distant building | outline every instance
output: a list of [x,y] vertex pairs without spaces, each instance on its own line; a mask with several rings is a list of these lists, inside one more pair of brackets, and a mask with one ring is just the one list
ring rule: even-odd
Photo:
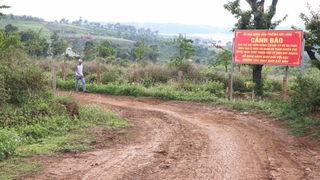
[[79,55],[74,52],[73,52],[71,47],[68,47],[66,50],[65,54],[66,54],[71,57],[78,57],[81,55]]
[[82,36],[83,39],[91,40],[92,38],[93,37],[89,34]]
[[72,41],[76,39],[76,37],[74,36],[67,36],[63,38],[65,41]]
[[57,24],[58,23],[54,21],[51,21],[47,22],[48,27],[49,26],[53,26]]

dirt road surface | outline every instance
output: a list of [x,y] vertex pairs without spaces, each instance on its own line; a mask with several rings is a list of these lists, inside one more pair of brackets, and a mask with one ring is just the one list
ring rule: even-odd
[[290,136],[282,127],[281,123],[275,122],[266,116],[260,115],[250,115],[227,109],[222,106],[216,106],[199,103],[179,101],[168,101],[146,98],[140,98],[82,93],[57,92],[74,95],[81,103],[88,104],[96,103],[105,108],[113,110],[119,114],[122,118],[134,124],[131,141],[116,143],[111,146],[74,154],[67,154],[57,157],[46,157],[42,159],[45,163],[43,171],[39,172],[33,179],[85,180],[158,180],[162,179],[195,180],[264,180],[268,179],[287,180],[313,180],[320,179],[320,148],[308,139]]

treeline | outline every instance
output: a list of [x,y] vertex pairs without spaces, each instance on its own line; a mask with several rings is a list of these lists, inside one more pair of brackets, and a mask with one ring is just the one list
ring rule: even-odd
[[44,19],[36,17],[33,17],[29,15],[30,16],[24,15],[21,16],[17,15],[10,14],[5,17],[3,17],[3,19],[14,20],[18,20],[33,21],[45,21]]
[[215,33],[228,34],[233,32],[229,31],[233,28],[229,27],[217,27],[220,25],[215,26],[203,25],[190,25],[184,24],[164,23],[147,23],[129,22],[123,22],[122,24],[130,25],[139,28],[147,27],[151,29],[151,31],[158,31],[162,33],[179,33],[198,34],[210,34]]
[[[62,24],[69,24],[79,26],[84,26],[90,28],[94,28],[90,33],[90,35],[105,36],[111,36],[119,38],[121,38],[133,41],[141,41],[142,38],[144,38],[147,44],[161,43],[158,30],[152,32],[150,28],[141,27],[143,28],[136,28],[135,26],[131,25],[125,25],[118,23],[108,23],[108,24],[97,22],[89,22],[88,20],[84,20],[80,16],[79,19],[74,21],[69,22],[69,19],[63,18],[62,19],[58,21],[57,20],[53,23]],[[67,30],[60,29],[54,31],[59,34],[60,33],[65,32],[73,34],[77,34],[77,31],[75,29]],[[49,24],[51,28],[52,26],[52,22],[48,23]],[[66,37],[67,40],[70,37]],[[63,35],[62,38],[64,38]]]
[[132,25],[126,25],[118,23],[111,23],[105,24],[107,23],[94,22],[90,22],[87,20],[82,20],[81,16],[79,19],[71,22],[67,19],[66,18],[62,18],[59,22],[57,21],[56,21],[57,23],[68,24],[79,25],[83,25],[95,27],[100,28],[105,28],[112,29],[118,31],[134,34],[137,33],[147,35],[158,35],[159,33],[159,31],[157,30],[153,31],[149,28],[144,27],[138,28]]
[[[48,40],[40,36],[42,30],[36,31],[29,29],[19,31],[18,27],[11,25],[13,24],[8,24],[4,29],[0,29],[0,38],[2,42],[5,42],[1,50],[1,54],[4,58],[8,56],[15,55],[15,56],[19,55],[24,56],[25,54],[34,57],[46,57],[51,56],[55,57],[63,54],[68,46],[68,43],[63,41],[56,33],[50,37],[51,43],[48,42]],[[8,51],[10,49],[13,51]]]

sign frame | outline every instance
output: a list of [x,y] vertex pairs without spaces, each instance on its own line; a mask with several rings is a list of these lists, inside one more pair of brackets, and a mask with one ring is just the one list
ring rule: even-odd
[[303,57],[303,30],[236,30],[234,33],[234,44],[233,63],[238,64],[274,65],[283,66],[301,66]]

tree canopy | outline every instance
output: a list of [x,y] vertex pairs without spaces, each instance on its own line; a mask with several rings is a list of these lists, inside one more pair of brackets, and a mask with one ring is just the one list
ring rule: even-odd
[[301,12],[300,17],[304,22],[306,31],[304,33],[304,37],[306,42],[305,45],[305,49],[307,52],[311,60],[311,64],[315,66],[319,69],[320,69],[320,62],[317,58],[315,54],[318,53],[319,55],[320,51],[320,9],[316,12],[311,9],[312,8],[308,2],[306,5],[310,12],[310,15],[309,15],[302,13]]
[[51,47],[51,51],[53,55],[53,57],[59,56],[60,55],[64,53],[65,53],[66,50],[68,46],[68,43],[62,40],[58,34],[56,33],[55,33],[49,38],[52,40]]
[[215,64],[214,62],[213,66],[223,65],[225,68],[226,72],[228,72],[228,65],[232,64],[231,63],[232,57],[232,52],[230,50],[223,48],[222,49],[219,53],[215,55],[216,59]]
[[137,42],[135,43],[133,48],[132,50],[138,61],[140,61],[144,58],[143,57],[148,50],[149,49],[145,42],[145,38],[142,38],[141,42]]
[[[6,5],[2,5],[1,4],[0,9],[7,9],[12,7]],[[0,12],[0,20],[1,18],[2,17],[6,17],[6,15],[4,13]]]

